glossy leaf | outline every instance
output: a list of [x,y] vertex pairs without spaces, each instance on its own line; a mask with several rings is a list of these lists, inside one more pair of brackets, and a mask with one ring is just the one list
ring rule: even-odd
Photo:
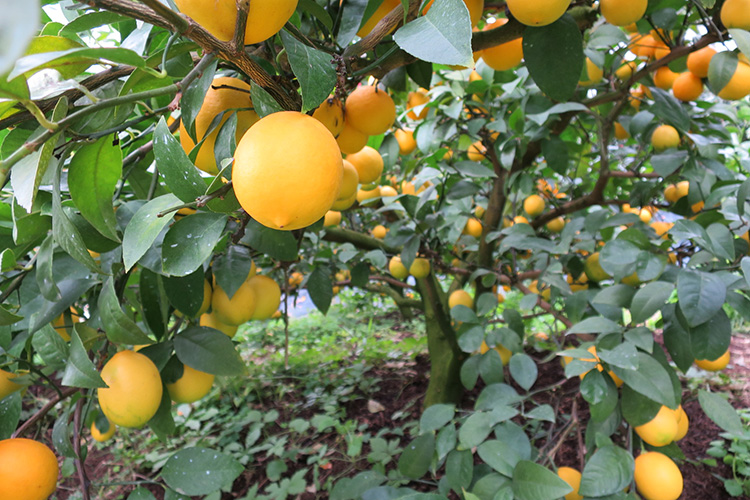
[[307,288],[311,298],[316,307],[324,314],[326,314],[331,304],[333,296],[332,282],[329,269],[323,266],[318,266],[313,271],[307,281]]
[[564,102],[573,96],[579,81],[585,60],[583,49],[583,39],[579,28],[576,22],[571,16],[566,14],[553,23],[542,27],[528,27],[524,30],[523,41],[523,52],[526,65],[533,80],[546,95],[555,100]]
[[185,153],[182,147],[169,130],[163,117],[157,125],[154,134],[154,154],[159,172],[169,188],[179,200],[185,203],[194,202],[197,198],[206,194],[206,182]]
[[162,231],[173,219],[175,212],[171,212],[160,218],[156,215],[180,204],[180,200],[172,194],[167,194],[154,199],[139,208],[130,220],[124,231],[123,242],[123,259],[126,270],[130,270],[149,249]]
[[435,449],[435,436],[431,433],[425,433],[412,440],[404,449],[398,461],[398,471],[406,477],[414,479],[421,478],[429,469]]
[[86,145],[76,152],[69,165],[68,181],[71,196],[84,218],[104,236],[115,241],[120,241],[116,229],[116,220],[112,202],[113,194],[122,174],[122,152],[119,145],[113,143],[113,136],[106,136],[91,144]]
[[99,313],[108,339],[115,344],[126,344],[133,345],[150,344],[153,342],[136,324],[130,317],[123,312],[120,306],[120,302],[115,291],[113,278],[109,277],[105,282],[98,300]]
[[174,276],[184,276],[193,272],[209,258],[223,233],[227,218],[224,214],[202,213],[196,213],[178,220],[166,234],[162,248],[162,265],[165,273]]
[[216,375],[238,375],[245,372],[245,366],[229,337],[222,333],[211,328],[201,327],[189,327],[174,338],[175,351],[180,361],[197,370]]
[[664,306],[674,290],[675,286],[671,283],[661,281],[657,281],[646,285],[635,293],[632,303],[631,310],[633,321],[637,323],[642,323],[652,316]]
[[285,30],[281,30],[280,35],[287,53],[290,65],[294,74],[299,82],[303,102],[301,111],[304,113],[317,107],[330,95],[334,88],[337,80],[336,70],[331,62],[332,58],[329,54],[304,44],[291,35]]
[[724,430],[739,436],[743,434],[743,426],[740,418],[735,409],[720,395],[703,390],[699,390],[698,395],[700,404],[702,409],[707,416],[720,427]]
[[726,286],[718,276],[704,272],[684,270],[679,273],[677,281],[677,290],[680,308],[690,326],[696,326],[709,320],[721,309],[726,297]]
[[3,2],[3,14],[0,18],[0,46],[4,47],[0,54],[0,75],[5,74],[24,53],[32,37],[37,34],[40,22],[40,5],[38,0],[30,0],[21,2],[13,1]]
[[612,495],[625,489],[632,482],[635,465],[633,457],[625,450],[616,446],[605,446],[598,449],[586,463],[582,475],[579,494],[588,497],[604,497],[608,495]]
[[513,473],[513,491],[517,500],[555,500],[571,492],[572,488],[556,474],[544,467],[533,462],[524,460],[519,462],[516,466]]
[[62,385],[70,387],[78,387],[91,389],[107,387],[93,363],[89,358],[88,354],[77,332],[74,330],[71,334],[69,357],[62,379]]
[[252,219],[246,226],[246,233],[241,242],[248,244],[254,249],[267,255],[272,258],[283,261],[292,261],[296,260],[298,256],[297,249],[297,243],[292,233],[288,231],[280,231],[272,229],[262,225]]
[[470,67],[474,65],[471,43],[471,23],[468,10],[463,2],[459,0],[444,0],[434,5],[424,16],[416,19],[401,27],[394,35],[394,39],[401,49],[421,60],[435,63]]

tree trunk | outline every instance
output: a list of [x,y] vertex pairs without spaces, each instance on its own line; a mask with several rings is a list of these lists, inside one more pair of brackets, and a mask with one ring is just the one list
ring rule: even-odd
[[424,408],[437,404],[458,404],[463,394],[463,387],[460,380],[460,372],[461,366],[466,356],[460,349],[457,342],[455,330],[451,326],[449,318],[446,314],[446,302],[441,289],[431,274],[428,278],[417,280],[423,300],[425,316],[425,323],[431,367],[429,383],[424,402]]

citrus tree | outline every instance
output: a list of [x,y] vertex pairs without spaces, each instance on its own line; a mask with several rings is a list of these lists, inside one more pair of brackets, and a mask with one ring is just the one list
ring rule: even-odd
[[[677,370],[726,368],[734,317],[750,319],[748,239],[748,129],[750,82],[750,4],[745,0],[511,0],[491,3],[480,0],[217,0],[159,0],[4,1],[1,21],[6,47],[0,59],[0,163],[2,227],[0,337],[0,498],[45,499],[56,491],[57,463],[39,442],[49,427],[55,454],[74,459],[82,498],[90,498],[84,465],[89,439],[111,439],[116,427],[149,428],[162,439],[173,431],[172,402],[191,403],[208,393],[216,376],[243,376],[244,364],[232,339],[240,324],[286,315],[289,302],[304,288],[324,314],[340,287],[354,287],[393,300],[405,317],[423,317],[431,365],[424,414],[396,468],[342,481],[331,492],[333,498],[447,498],[451,490],[464,499],[638,498],[630,483],[648,500],[676,500],[683,490],[676,441],[689,432]],[[220,451],[190,446],[170,456],[161,473],[167,498],[212,494],[230,488],[243,466]],[[555,466],[555,442],[578,422],[535,397],[559,386],[537,387],[538,364],[561,360],[566,378],[578,377],[589,412],[580,449],[583,470]],[[701,406],[726,432],[741,434],[740,420],[724,398],[701,390]],[[55,391],[48,404],[29,412],[22,399],[27,386]],[[459,413],[455,405],[482,380],[479,396]],[[417,493],[409,485],[420,478],[434,480],[435,492]],[[523,295],[518,308],[502,307],[508,292]],[[548,331],[527,331],[537,317],[547,317]],[[151,498],[139,489],[130,498]]]

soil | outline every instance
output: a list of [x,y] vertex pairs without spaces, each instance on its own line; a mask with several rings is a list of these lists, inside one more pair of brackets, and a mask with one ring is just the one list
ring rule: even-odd
[[[408,420],[418,420],[423,396],[428,385],[429,361],[426,355],[419,355],[413,361],[389,363],[373,368],[368,375],[381,379],[376,392],[346,404],[346,418],[368,426],[367,431],[373,435],[383,428],[391,428],[397,425],[390,417],[401,411],[409,414]],[[578,392],[579,381],[576,377],[560,383],[564,376],[557,359],[539,364],[539,375],[534,388],[555,387],[538,395],[535,401],[552,405],[556,415],[572,415],[573,425],[563,421],[550,424],[553,438],[549,443],[538,441],[534,444],[558,466],[570,466],[581,470],[584,460],[584,431],[589,417],[587,405]],[[710,467],[702,463],[710,442],[719,438],[720,429],[703,413],[697,399],[686,391],[683,397],[683,407],[690,420],[690,432],[678,444],[686,458],[679,464],[684,480],[684,490],[680,500],[720,500],[732,498],[725,491],[720,477],[731,477],[731,469],[720,461],[717,467]],[[731,385],[716,388],[731,393],[733,406],[747,408],[750,402],[750,335],[734,336],[731,347],[732,363],[724,372],[732,381]],[[351,477],[370,466],[364,458],[357,462],[338,460],[332,455],[329,468],[320,470],[319,485],[330,478]],[[86,462],[88,476],[100,481],[108,475],[114,465],[112,456],[104,450],[92,450]],[[223,494],[223,500],[243,498],[252,485],[268,482],[263,474],[246,472],[235,481],[232,493]],[[61,483],[57,499],[66,500],[78,487],[77,479],[71,478]],[[126,498],[133,486],[124,486],[111,490],[106,499]],[[329,495],[324,491],[308,491],[299,496],[299,500],[326,499]],[[470,408],[481,390],[481,384],[465,396],[462,406]],[[333,449],[340,445],[339,437],[333,433],[321,442]],[[294,402],[284,407],[278,406],[283,418],[294,410],[295,417],[305,417],[294,409]],[[163,490],[160,486],[147,487],[158,500],[163,500]],[[130,480],[148,479],[134,471]],[[414,483],[411,487],[428,491],[428,487]],[[366,443],[360,456],[365,457],[369,451]],[[289,476],[295,472],[294,465],[290,463]],[[373,402],[380,406],[373,411]],[[306,467],[306,463],[299,463],[299,468]]]

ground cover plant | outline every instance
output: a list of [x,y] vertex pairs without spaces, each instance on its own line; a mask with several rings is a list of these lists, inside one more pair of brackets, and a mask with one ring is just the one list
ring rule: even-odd
[[[738,377],[747,361],[734,336],[750,316],[748,97],[750,93],[750,7],[746,0],[529,1],[485,2],[474,0],[221,0],[216,2],[107,0],[7,2],[0,28],[9,40],[0,58],[0,273],[0,497],[22,500],[117,495],[133,498],[286,498],[290,497],[468,499],[689,498],[683,472],[707,457],[683,452],[694,421],[718,425],[711,453],[731,469],[709,494],[744,494],[746,425],[723,393],[733,386],[694,376],[726,370]],[[110,472],[88,467],[93,441],[120,440],[119,467],[138,466],[138,480],[97,480]],[[237,413],[231,427],[217,429],[212,418],[221,412]],[[402,371],[413,373],[419,385],[387,382]],[[299,319],[306,303],[331,318]],[[301,413],[276,401],[292,394],[303,404]]]

